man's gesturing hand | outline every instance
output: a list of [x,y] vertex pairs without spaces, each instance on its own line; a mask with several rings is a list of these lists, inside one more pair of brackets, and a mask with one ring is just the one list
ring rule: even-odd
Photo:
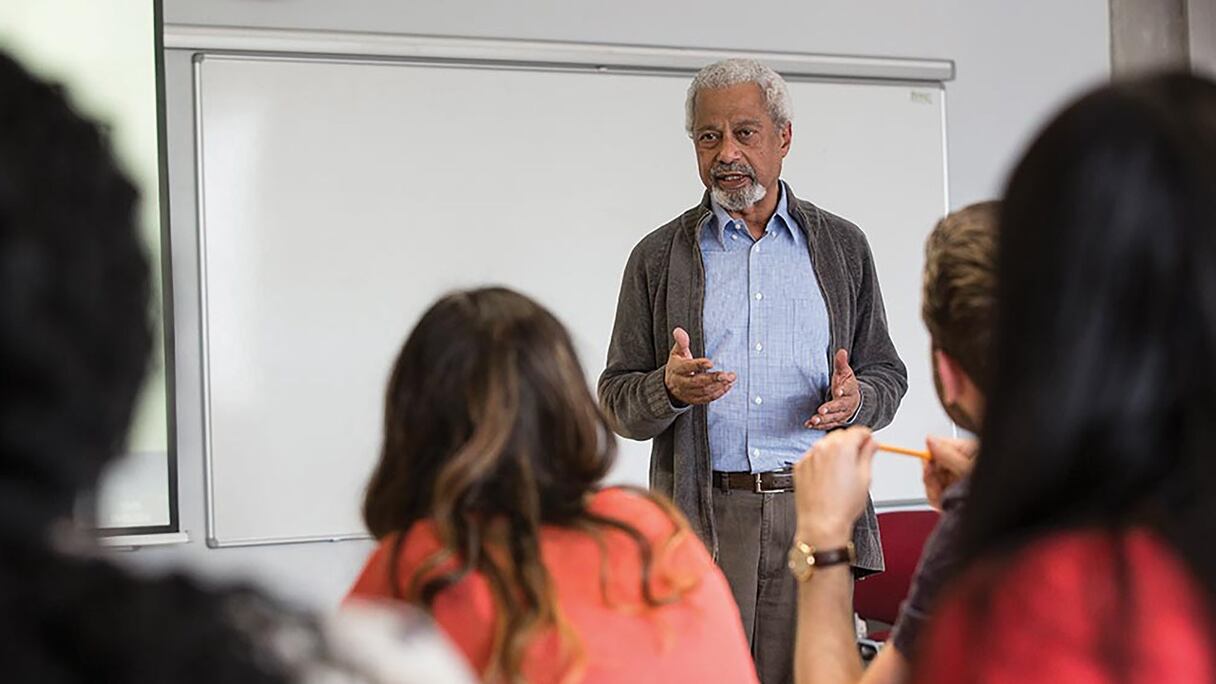
[[846,425],[852,419],[860,405],[861,397],[859,384],[848,362],[848,351],[841,349],[836,352],[830,390],[830,398],[817,409],[816,414],[805,423],[805,427],[823,430],[829,430]]
[[712,371],[713,362],[706,358],[693,358],[689,348],[689,336],[684,329],[678,327],[673,330],[674,345],[670,353],[665,369],[664,380],[669,395],[676,401],[685,404],[706,404],[715,400],[726,394],[731,388],[736,378],[735,372]]

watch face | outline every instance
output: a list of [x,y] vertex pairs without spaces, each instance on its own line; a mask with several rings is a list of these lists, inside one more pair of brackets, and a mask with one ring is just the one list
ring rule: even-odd
[[814,568],[814,561],[812,556],[808,553],[809,549],[804,550],[796,544],[788,551],[788,566],[791,573],[800,581],[804,581],[809,578]]

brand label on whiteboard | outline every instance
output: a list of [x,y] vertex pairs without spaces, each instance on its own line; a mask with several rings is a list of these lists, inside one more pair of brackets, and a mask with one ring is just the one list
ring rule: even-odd
[[910,98],[911,102],[919,104],[933,104],[934,102],[932,93],[928,91],[912,90],[910,92]]

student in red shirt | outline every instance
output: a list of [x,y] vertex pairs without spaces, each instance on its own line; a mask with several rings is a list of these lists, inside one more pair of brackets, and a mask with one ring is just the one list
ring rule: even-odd
[[757,681],[738,613],[724,578],[678,511],[664,497],[642,490],[600,487],[612,463],[616,443],[588,388],[567,333],[550,313],[526,297],[502,288],[458,292],[441,299],[425,314],[404,345],[388,383],[383,453],[367,489],[363,518],[380,543],[349,594],[353,597],[399,599],[424,606],[482,676],[490,681],[529,682]]
[[[1216,585],[1216,240],[1216,82],[1178,73],[1119,83],[1094,91],[1065,110],[1036,139],[1010,178],[1000,218],[997,309],[992,383],[959,544],[965,571],[956,577],[913,661],[918,682],[970,682],[1209,682],[1216,679],[1216,634],[1212,622]],[[853,491],[868,482],[875,442],[864,429],[835,433],[800,464],[799,492],[807,492],[814,533],[837,540],[841,534],[832,520],[861,511],[856,498],[811,504],[809,492]],[[811,580],[838,581],[826,573]]]
[[1212,610],[1216,587],[1216,310],[1216,82],[1180,73],[1118,84],[1098,90],[1066,109],[1037,138],[1013,174],[1008,187],[999,246],[996,374],[962,537],[962,553],[976,563],[944,610],[922,658],[923,681],[1207,682],[1216,676]]

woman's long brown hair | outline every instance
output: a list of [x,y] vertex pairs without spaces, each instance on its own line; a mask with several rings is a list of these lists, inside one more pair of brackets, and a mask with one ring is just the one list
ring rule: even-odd
[[[609,605],[606,546],[600,533],[606,529],[623,533],[636,544],[642,562],[641,595],[645,606],[653,607],[676,601],[692,584],[670,577],[665,593],[656,589],[653,575],[662,558],[690,534],[685,519],[663,498],[638,489],[673,520],[675,533],[656,552],[645,535],[627,523],[590,512],[586,505],[613,463],[616,441],[588,388],[566,330],[548,311],[525,296],[500,287],[448,294],[426,312],[405,343],[392,372],[386,395],[384,442],[380,461],[368,485],[363,511],[366,524],[374,537],[393,540],[388,579],[398,597],[430,607],[438,594],[474,571],[487,579],[498,608],[490,664],[484,676],[491,680],[520,681],[525,648],[542,629],[555,628],[562,642],[568,679],[578,677],[581,643],[561,615],[552,580],[541,559],[541,525],[554,525],[587,531],[601,548],[600,583]],[[422,520],[432,521],[443,547],[405,578],[396,575],[405,532]]]

